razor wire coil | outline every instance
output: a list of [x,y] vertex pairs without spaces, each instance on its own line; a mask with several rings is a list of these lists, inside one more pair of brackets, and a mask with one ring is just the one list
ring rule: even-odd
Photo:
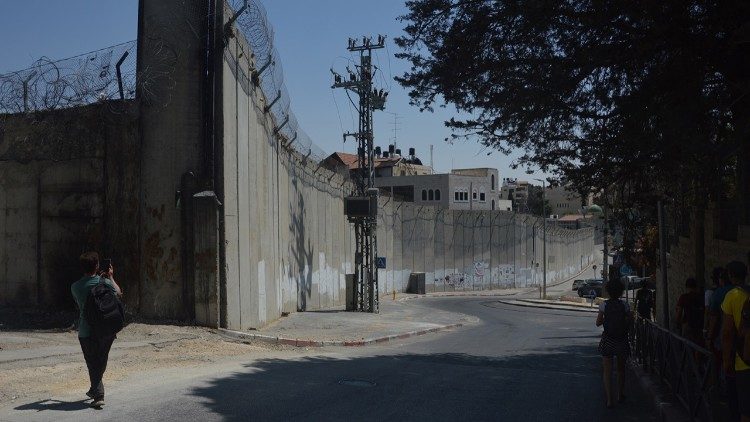
[[[283,68],[278,52],[274,46],[274,31],[268,19],[264,8],[258,0],[248,0],[248,5],[237,18],[234,23],[237,29],[245,38],[252,52],[253,61],[252,65],[255,70],[265,69],[258,78],[258,84],[269,104],[273,103],[269,110],[278,128],[278,134],[284,138],[289,146],[305,157],[314,162],[320,162],[326,157],[325,153],[309,136],[300,126],[294,113],[291,108],[291,101],[284,82]],[[228,0],[228,4],[234,13],[243,6],[245,0]]]

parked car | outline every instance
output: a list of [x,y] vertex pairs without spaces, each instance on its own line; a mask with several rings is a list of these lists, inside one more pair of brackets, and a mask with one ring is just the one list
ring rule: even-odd
[[583,279],[578,279],[573,281],[572,288],[573,291],[576,291],[587,281]]
[[626,290],[636,290],[641,288],[645,285],[651,281],[648,277],[628,276],[626,277],[622,277],[621,279],[623,286]]
[[583,285],[579,287],[578,292],[579,297],[591,297],[592,295],[596,297],[601,297],[603,289],[603,279],[590,279],[585,281]]

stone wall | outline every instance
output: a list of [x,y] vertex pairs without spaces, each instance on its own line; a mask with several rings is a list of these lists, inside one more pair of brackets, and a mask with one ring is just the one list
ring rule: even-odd
[[[704,245],[705,261],[703,279],[709,281],[713,268],[719,266],[723,267],[730,261],[737,260],[749,265],[750,261],[750,226],[738,226],[738,232],[737,241],[728,241],[716,238],[714,226],[715,222],[713,215],[713,210],[709,209],[705,216],[705,230]],[[688,277],[696,277],[695,240],[695,233],[688,237],[679,237],[676,243],[670,246],[667,263],[668,287],[668,295],[670,319],[674,316],[677,301],[680,295],[686,292],[685,281]],[[657,288],[657,319],[662,323],[663,301],[662,292]],[[656,280],[660,280],[660,271],[657,271]],[[691,227],[691,232],[694,232],[694,227]]]

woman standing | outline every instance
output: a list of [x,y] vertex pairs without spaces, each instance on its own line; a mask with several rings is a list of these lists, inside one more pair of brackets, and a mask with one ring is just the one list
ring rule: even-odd
[[605,288],[610,298],[600,305],[596,323],[597,326],[604,326],[604,331],[598,348],[603,358],[603,379],[608,409],[613,407],[612,378],[613,361],[616,357],[618,389],[618,402],[622,402],[625,397],[623,393],[626,361],[630,353],[628,338],[628,329],[632,317],[629,305],[620,299],[623,292],[623,286],[621,282],[614,280],[607,283]]

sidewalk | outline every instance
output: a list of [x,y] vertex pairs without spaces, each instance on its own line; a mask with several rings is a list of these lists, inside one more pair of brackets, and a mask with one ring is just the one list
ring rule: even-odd
[[380,298],[380,314],[356,312],[347,312],[342,307],[325,310],[293,313],[260,330],[246,331],[239,331],[220,329],[221,334],[232,339],[239,340],[248,339],[303,347],[342,346],[361,346],[389,341],[456,328],[476,321],[467,315],[418,306],[410,306],[406,301],[416,295],[398,294],[396,300],[386,297]]
[[523,307],[546,309],[561,310],[590,313],[598,313],[598,307],[595,303],[593,307],[589,304],[571,302],[554,300],[530,299],[503,299],[498,301],[504,304]]

